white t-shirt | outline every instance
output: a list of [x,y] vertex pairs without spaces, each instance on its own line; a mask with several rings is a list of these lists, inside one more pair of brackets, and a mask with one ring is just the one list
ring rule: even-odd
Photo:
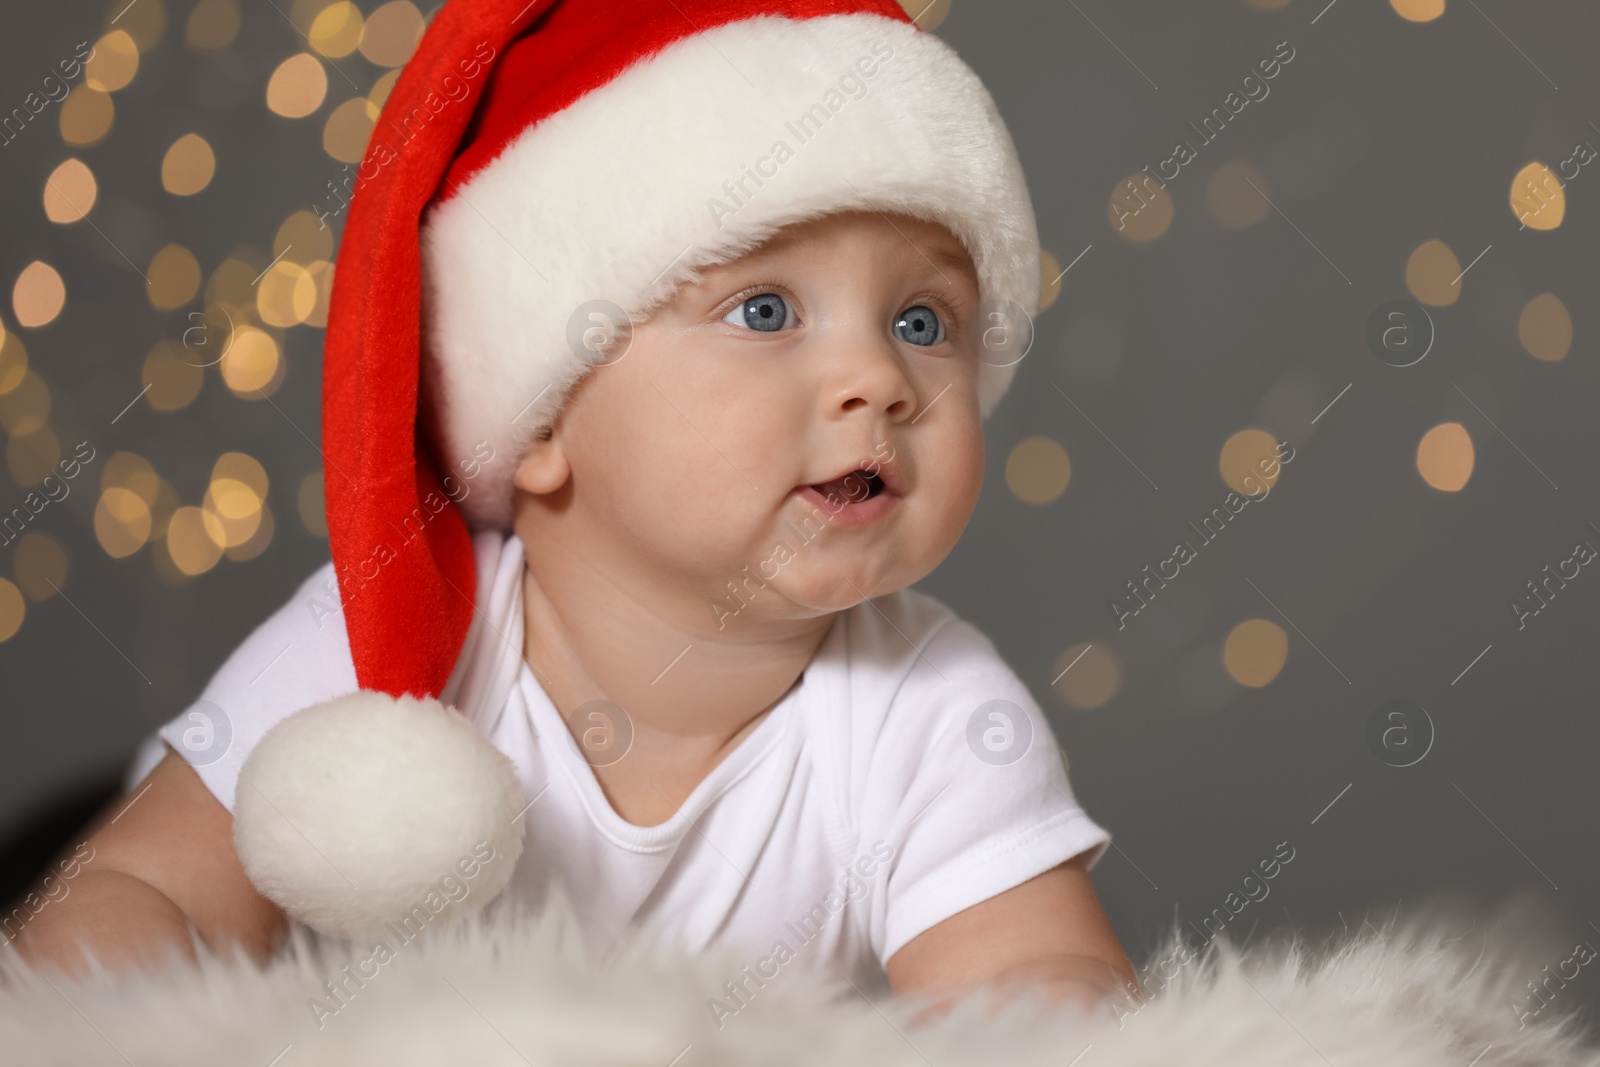
[[[863,988],[885,989],[884,965],[907,941],[935,924],[1085,852],[1097,863],[1111,837],[1080,809],[1070,787],[1063,754],[1034,699],[985,636],[932,597],[907,589],[841,611],[797,683],[663,824],[647,828],[625,822],[611,807],[569,730],[523,658],[522,545],[516,537],[493,531],[477,534],[478,606],[459,661],[441,698],[461,711],[514,764],[526,801],[526,845],[505,895],[537,906],[560,879],[592,951],[604,953],[628,924],[693,951],[714,944],[733,946],[764,976],[789,963],[848,977]],[[326,564],[228,658],[196,702],[158,731],[231,812],[240,764],[269,726],[298,709],[357,689],[331,563]],[[154,737],[140,763],[151,765],[162,754]]]

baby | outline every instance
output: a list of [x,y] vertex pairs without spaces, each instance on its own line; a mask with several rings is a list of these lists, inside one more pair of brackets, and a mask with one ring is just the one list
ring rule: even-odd
[[[470,183],[423,227],[427,359],[417,373],[423,424],[445,468],[463,471],[450,498],[473,516],[471,621],[438,694],[509,760],[524,802],[521,851],[504,898],[534,904],[564,893],[591,947],[602,952],[630,927],[690,949],[731,945],[763,976],[790,962],[935,1001],[991,982],[1093,1001],[1132,986],[1132,972],[1086,873],[1111,841],[1074,801],[1060,750],[1029,691],[976,629],[912,586],[950,553],[977,504],[983,472],[982,416],[997,398],[982,336],[996,278],[1032,276],[1016,292],[1034,307],[1039,283],[1031,213],[1016,248],[965,220],[985,207],[931,195],[851,199],[842,160],[866,183],[875,149],[889,152],[885,189],[961,168],[915,148],[940,130],[914,127],[900,141],[873,106],[917,127],[928,110],[909,103],[929,67],[966,78],[952,52],[914,28],[894,4],[864,3],[845,14],[704,24],[733,5],[707,3],[699,30],[614,79],[631,91],[619,104],[605,84],[539,123],[513,122],[509,152],[479,152],[477,176],[512,175],[522,195],[502,205],[491,181]],[[701,69],[793,53],[796,70],[819,70],[805,48],[827,44],[829,56],[876,55],[879,97],[822,105],[847,156],[796,153],[783,176],[811,199],[745,183],[735,219],[752,228],[731,245],[725,211],[678,232],[702,238],[692,266],[611,282],[643,313],[627,338],[607,337],[517,433],[514,454],[468,444],[475,428],[510,429],[460,414],[475,390],[526,411],[546,396],[482,378],[481,352],[517,330],[495,326],[539,311],[516,294],[578,246],[517,239],[563,225],[543,171],[514,169],[526,130],[548,158],[563,119],[599,98],[586,123],[636,128],[642,107],[674,133],[663,86],[684,87],[686,49],[708,38],[718,53],[687,51]],[[17,941],[25,956],[73,966],[83,945],[109,961],[136,961],[198,935],[210,944],[240,942],[264,959],[283,941],[290,916],[253,884],[234,848],[233,813],[241,766],[268,728],[304,707],[370,685],[369,632],[389,571],[353,576],[335,517],[335,470],[328,472],[335,557],[227,660],[195,705],[159,731],[168,749],[117,818],[92,834],[94,856],[61,906],[40,912]],[[350,295],[389,280],[375,263],[346,274],[353,235],[374,218],[362,206],[402,196],[405,177],[379,174],[357,196],[343,248],[327,359],[338,360],[339,315],[379,314]],[[570,2],[541,22],[523,19],[500,67],[573,54],[604,27]],[[987,131],[988,169],[1017,181],[1012,150],[973,78],[950,106]],[[474,245],[441,231],[471,209],[514,251],[495,263],[459,254]],[[494,5],[452,0],[437,18],[412,66],[452,62],[450,17]],[[650,175],[567,176],[616,213],[648,210],[649,193],[608,200],[606,181],[628,189]],[[226,721],[227,745],[193,743],[197,716]],[[384,114],[427,91],[421,74],[401,81]],[[479,104],[477,141],[490,140],[502,99]],[[426,629],[427,618],[401,617],[394,633]],[[405,344],[374,330],[366,344]],[[526,374],[514,350],[504,374]],[[853,120],[874,136],[851,142]]]

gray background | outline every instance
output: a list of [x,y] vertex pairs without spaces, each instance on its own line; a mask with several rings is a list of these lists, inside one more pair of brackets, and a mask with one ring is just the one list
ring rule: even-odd
[[[1121,937],[1136,956],[1173,922],[1207,914],[1284,840],[1297,855],[1232,931],[1336,930],[1418,911],[1449,896],[1487,907],[1522,894],[1545,915],[1559,944],[1600,943],[1595,704],[1600,581],[1586,570],[1520,633],[1510,602],[1600,520],[1593,295],[1600,178],[1585,170],[1568,186],[1566,222],[1553,232],[1521,231],[1506,199],[1513,174],[1535,158],[1555,166],[1580,139],[1600,146],[1600,12],[1583,3],[1452,0],[1442,19],[1414,25],[1374,0],[1296,0],[1273,12],[1244,3],[957,2],[937,29],[984,77],[1019,143],[1045,245],[1070,269],[1009,394],[988,425],[988,479],[974,520],[949,560],[921,584],[989,634],[1050,713],[1081,802],[1117,839],[1093,875]],[[193,53],[181,40],[190,0],[168,0],[166,34],[120,93],[112,135],[87,151],[65,147],[49,114],[0,152],[0,282],[43,257],[65,276],[69,303],[56,323],[22,334],[55,399],[51,420],[61,440],[141,453],[194,503],[219,452],[243,450],[266,463],[278,532],[266,554],[174,587],[157,578],[148,553],[110,560],[91,529],[98,469],[35,524],[69,551],[68,596],[30,604],[22,631],[0,646],[0,831],[14,829],[76,782],[127,762],[139,740],[189,702],[222,659],[326,557],[326,544],[298,522],[294,490],[317,465],[318,410],[320,330],[288,330],[288,377],[270,405],[234,399],[211,372],[197,402],[169,416],[130,403],[148,347],[183,330],[185,311],[155,313],[118,249],[139,264],[169,240],[192,249],[207,273],[240,244],[269,247],[279,221],[319,196],[340,167],[320,151],[321,119],[353,90],[336,73],[317,116],[284,121],[261,105],[267,74],[303,43],[267,0],[243,0],[244,31],[225,53]],[[1250,507],[1121,633],[1107,602],[1224,496],[1217,450],[1243,426],[1264,426],[1298,448],[1268,501]],[[1281,40],[1297,56],[1169,186],[1177,216],[1159,241],[1132,245],[1107,225],[1108,196],[1124,177],[1158,160]],[[1428,238],[1446,241],[1469,270],[1458,302],[1431,311],[1438,339],[1422,363],[1398,369],[1376,359],[1363,334],[1374,308],[1406,293],[1405,261]],[[10,3],[0,35],[0,103],[8,107],[110,18],[103,4]],[[1269,686],[1250,690],[1227,680],[1218,649],[1231,628],[1248,617],[1274,620],[1290,634],[1287,666]],[[1084,640],[1112,647],[1124,666],[1124,684],[1107,705],[1079,712],[1051,693],[1063,649]],[[1047,507],[1020,503],[1004,481],[1010,447],[1035,433],[1059,440],[1073,459],[1069,490]],[[1243,158],[1266,177],[1275,211],[1243,231],[1214,222],[1203,199],[1210,173]],[[1459,494],[1430,490],[1412,461],[1420,435],[1446,419],[1464,423],[1478,451],[1472,479]],[[1425,707],[1437,736],[1420,764],[1392,768],[1366,742],[1368,716],[1394,698]],[[1574,344],[1565,361],[1543,364],[1522,351],[1515,332],[1522,304],[1544,290],[1558,293],[1574,315]],[[45,176],[68,154],[87,160],[102,187],[89,225],[51,225],[39,205]],[[192,129],[211,140],[220,164],[210,188],[190,199],[164,193],[158,171],[167,144]],[[382,72],[356,55],[336,62],[364,93]],[[1559,1003],[1593,1003],[1597,984],[1586,970]],[[26,491],[0,472],[0,503],[8,510]]]

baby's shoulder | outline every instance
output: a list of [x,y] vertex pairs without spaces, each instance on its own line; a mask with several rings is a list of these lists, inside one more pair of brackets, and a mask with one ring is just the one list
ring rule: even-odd
[[897,694],[909,687],[917,692],[934,686],[955,694],[975,685],[989,684],[994,676],[1013,674],[991,640],[977,627],[932,595],[908,588],[858,604],[847,613],[849,663],[852,674],[895,685]]
[[909,588],[861,603],[847,612],[844,660],[849,681],[847,698],[840,702],[848,718],[853,752],[858,758],[885,745],[924,745],[951,728],[960,729],[975,708],[998,699],[1031,709],[1035,707],[1031,694],[983,631],[935,597]]

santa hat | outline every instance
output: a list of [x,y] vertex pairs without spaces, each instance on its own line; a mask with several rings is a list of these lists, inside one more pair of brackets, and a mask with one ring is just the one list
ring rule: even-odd
[[[236,845],[253,882],[294,917],[344,937],[371,933],[406,908],[477,841],[489,840],[503,863],[469,900],[478,906],[506,883],[521,846],[520,792],[508,761],[436,699],[452,673],[474,613],[475,567],[469,527],[510,527],[513,472],[528,443],[554,420],[574,384],[608,353],[591,331],[624,330],[704,268],[759,246],[785,225],[848,209],[897,212],[944,224],[972,255],[984,307],[1022,318],[1036,312],[1041,282],[1037,231],[1021,167],[1006,127],[977,75],[941,40],[920,30],[896,0],[449,0],[438,12],[383,107],[364,160],[341,244],[325,340],[323,422],[328,533],[360,695],[294,714],[268,732],[242,768],[234,812]],[[1009,384],[1017,357],[986,354],[978,372],[978,407],[987,416]],[[363,753],[361,775],[348,766],[352,743]]]

